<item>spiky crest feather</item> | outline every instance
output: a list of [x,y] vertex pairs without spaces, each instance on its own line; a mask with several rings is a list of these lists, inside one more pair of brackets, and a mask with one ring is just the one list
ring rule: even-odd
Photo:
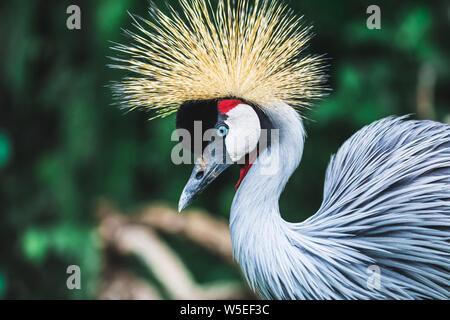
[[184,101],[216,99],[226,97],[237,97],[263,107],[275,102],[283,102],[298,107],[308,107],[311,101],[322,96],[325,78],[322,57],[316,56],[300,57],[311,36],[310,28],[302,26],[301,19],[286,7],[275,0],[255,0],[251,6],[248,0],[219,0],[216,11],[208,0],[180,0],[182,15],[170,6],[168,15],[153,5],[150,10],[151,20],[132,16],[138,32],[127,32],[134,42],[128,45],[118,44],[112,48],[126,57],[111,58],[116,62],[111,67],[130,71],[133,75],[113,84],[114,89],[122,104],[132,109],[144,107],[154,110],[157,117],[163,117],[175,112]]

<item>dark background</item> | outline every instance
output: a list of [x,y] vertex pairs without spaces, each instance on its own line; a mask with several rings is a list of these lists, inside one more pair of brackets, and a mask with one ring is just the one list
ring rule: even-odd
[[[125,112],[113,106],[108,82],[120,79],[122,73],[107,68],[107,56],[113,54],[110,41],[127,42],[120,28],[132,28],[127,11],[146,17],[147,1],[129,0],[67,1],[46,1],[10,0],[0,4],[0,288],[0,298],[20,299],[53,298],[64,299],[97,298],[104,257],[98,231],[97,202],[107,199],[123,212],[132,212],[143,205],[162,202],[174,208],[192,168],[172,165],[170,157],[174,143],[169,140],[175,124],[174,117],[150,122],[145,112]],[[314,213],[320,205],[325,171],[330,157],[346,139],[363,126],[386,116],[412,114],[414,118],[419,118],[450,122],[450,1],[350,1],[304,0],[289,1],[289,5],[313,25],[316,34],[308,53],[326,53],[330,60],[330,95],[306,113],[308,137],[301,166],[292,179],[280,201],[281,211],[287,220],[300,221]],[[179,239],[170,237],[165,240],[181,257],[200,284],[215,281],[242,281],[238,270],[204,251]],[[216,218],[227,220],[239,168],[233,168],[222,177],[193,205],[209,212]],[[69,291],[66,287],[66,267],[72,264],[80,265],[82,272],[82,290]],[[82,30],[69,31],[66,27],[66,8],[71,4],[79,4],[82,14]],[[366,8],[371,4],[380,5],[382,15],[382,30],[368,30],[366,26]],[[142,269],[139,261],[125,258],[121,263],[134,270]],[[144,272],[141,277],[152,283],[152,275]]]

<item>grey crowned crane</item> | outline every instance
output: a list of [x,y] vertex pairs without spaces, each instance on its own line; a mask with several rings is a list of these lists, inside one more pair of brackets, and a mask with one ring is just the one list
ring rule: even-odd
[[[249,1],[245,0],[219,0],[216,8],[206,0],[180,0],[181,14],[170,7],[167,15],[152,5],[149,21],[132,15],[137,32],[127,32],[133,41],[128,45],[117,44],[114,48],[123,57],[115,57],[113,67],[132,72],[130,76],[112,85],[124,105],[130,108],[146,108],[155,111],[155,118],[177,113],[177,128],[193,133],[197,120],[202,123],[201,133],[212,130],[210,142],[202,146],[192,174],[181,196],[179,210],[183,209],[228,167],[235,163],[242,164],[240,180],[230,213],[230,226],[234,255],[253,290],[268,299],[450,299],[450,125],[429,121],[412,121],[405,118],[387,118],[365,127],[344,143],[329,164],[324,187],[323,202],[317,213],[302,223],[289,223],[282,219],[279,210],[279,198],[290,177],[301,161],[305,137],[305,131],[299,112],[323,95],[326,78],[322,56],[301,56],[311,34],[297,16],[284,5],[272,0]],[[369,270],[380,276],[378,285],[371,285]]]

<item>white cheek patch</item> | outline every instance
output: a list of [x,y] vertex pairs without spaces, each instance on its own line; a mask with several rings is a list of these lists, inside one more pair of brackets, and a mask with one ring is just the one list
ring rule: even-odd
[[236,162],[240,160],[246,155],[252,152],[256,149],[261,133],[261,127],[258,115],[255,112],[252,107],[244,104],[240,104],[227,113],[228,118],[225,122],[229,127],[229,131],[226,137],[225,142],[228,154],[233,161]]

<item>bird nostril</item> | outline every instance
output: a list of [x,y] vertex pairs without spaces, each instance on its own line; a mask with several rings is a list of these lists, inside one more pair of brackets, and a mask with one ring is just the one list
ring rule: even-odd
[[196,179],[198,180],[202,179],[204,175],[204,171],[199,171],[196,175]]

